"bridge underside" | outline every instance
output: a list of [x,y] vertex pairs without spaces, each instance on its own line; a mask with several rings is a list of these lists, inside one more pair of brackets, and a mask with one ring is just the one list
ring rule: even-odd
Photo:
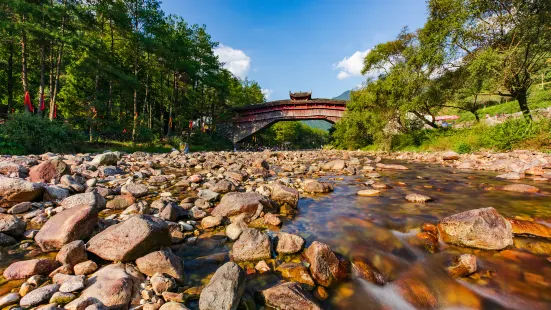
[[270,103],[244,109],[239,111],[239,116],[234,120],[233,141],[235,143],[239,142],[268,126],[279,121],[317,120],[325,120],[331,123],[337,122],[342,116],[346,108],[345,102],[337,100],[317,100],[313,99],[303,103],[298,102]]

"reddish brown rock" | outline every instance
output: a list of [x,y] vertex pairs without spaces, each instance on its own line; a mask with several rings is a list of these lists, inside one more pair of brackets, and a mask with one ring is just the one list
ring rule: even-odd
[[183,260],[177,256],[170,252],[166,251],[156,251],[151,253],[137,259],[136,264],[140,272],[148,276],[152,276],[156,273],[161,273],[166,274],[171,276],[175,279],[183,283],[185,275],[184,274],[184,269]]
[[106,207],[107,209],[118,210],[123,210],[125,209],[134,203],[135,203],[136,199],[132,196],[128,195],[123,195],[119,196],[116,196],[111,200],[106,203]]
[[74,267],[74,271],[75,275],[87,275],[91,274],[97,270],[98,268],[97,264],[93,261],[89,260],[75,265]]
[[322,309],[314,302],[313,297],[310,293],[302,289],[302,287],[297,283],[293,282],[289,282],[276,285],[266,290],[262,291],[262,295],[264,298],[267,306],[277,309],[300,310],[320,310]]
[[297,235],[286,233],[279,233],[277,243],[276,249],[277,253],[284,254],[292,254],[297,253],[301,251],[304,244],[304,239]]
[[38,201],[42,199],[44,191],[44,187],[42,184],[30,182],[22,179],[13,178],[9,178],[1,176],[0,179],[0,206],[12,206],[18,203],[23,202],[34,201]]
[[310,179],[304,181],[303,185],[303,189],[307,192],[314,193],[328,193],[333,191],[333,186],[330,184],[326,183],[322,183],[316,180]]
[[106,260],[115,261],[128,261],[136,259],[160,248],[171,245],[171,238],[168,227],[165,221],[148,215],[136,215],[127,220],[115,225],[109,227],[89,240],[87,246],[87,250]]
[[0,213],[0,233],[2,233],[15,237],[21,236],[25,231],[26,227],[26,223],[15,216],[3,213]]
[[63,211],[57,214],[48,220],[36,235],[35,240],[40,247],[45,251],[59,250],[65,245],[76,240],[84,240],[90,237],[98,220],[98,210],[88,205],[79,205]]
[[524,193],[537,193],[540,191],[537,187],[525,184],[511,184],[503,187],[502,190],[506,191]]
[[302,284],[306,289],[311,290],[316,286],[314,281],[310,275],[307,268],[304,265],[292,262],[287,262],[289,263],[284,263],[278,266],[276,270],[280,272],[282,276],[285,280],[290,281],[296,282]]
[[447,270],[450,275],[454,277],[465,277],[477,271],[477,260],[475,255],[469,254],[462,254],[455,258],[451,266],[448,267]]
[[310,264],[310,271],[315,281],[322,286],[329,287],[333,281],[340,278],[341,270],[340,272],[339,260],[335,254],[331,250],[329,246],[323,243],[316,241],[314,241],[304,253]]
[[9,280],[22,279],[30,277],[34,275],[47,275],[60,266],[60,265],[57,261],[50,259],[33,259],[31,260],[19,261],[11,264],[3,273],[4,277]]
[[87,288],[82,292],[81,296],[65,306],[65,309],[72,309],[77,310],[82,308],[76,307],[85,299],[92,298],[100,302],[109,309],[127,309],[132,298],[132,293],[135,285],[138,280],[130,275],[126,270],[123,264],[114,264],[103,267],[88,279],[87,284]]
[[62,264],[66,264],[72,266],[82,262],[87,261],[87,256],[85,247],[85,243],[81,240],[77,240],[67,244],[62,247],[56,256],[56,260]]
[[251,192],[242,193],[238,192],[232,192],[223,196],[220,202],[212,212],[213,217],[214,216],[232,217],[241,214],[246,214],[248,219],[253,220],[257,218],[265,208],[271,208],[271,204],[267,198],[259,193]]
[[269,259],[271,256],[271,243],[268,236],[264,233],[256,229],[245,229],[239,238],[234,244],[231,252],[233,257],[235,261],[252,261],[256,260]]
[[352,267],[352,273],[354,277],[363,279],[375,284],[379,285],[383,285],[387,283],[386,277],[377,270],[366,257],[357,256],[351,259]]
[[288,187],[276,181],[272,187],[271,195],[271,199],[276,202],[282,205],[287,204],[293,208],[296,208],[298,203],[299,198],[299,194],[298,190],[294,189],[295,188]]
[[511,223],[512,229],[514,235],[527,236],[534,236],[544,238],[551,239],[551,227],[532,221],[521,220],[515,219],[506,219]]
[[35,166],[31,168],[29,173],[29,177],[32,182],[39,182],[50,183],[50,181],[54,179],[59,181],[60,177],[67,174],[70,174],[70,170],[67,164],[63,160],[59,159],[52,159],[45,161],[40,164]]

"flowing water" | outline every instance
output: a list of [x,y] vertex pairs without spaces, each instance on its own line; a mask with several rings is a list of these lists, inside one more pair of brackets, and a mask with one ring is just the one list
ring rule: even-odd
[[[307,241],[306,246],[315,240],[327,243],[334,251],[348,258],[364,257],[387,277],[389,284],[381,287],[356,278],[343,282],[329,289],[329,298],[321,304],[325,309],[413,309],[434,306],[439,309],[551,309],[551,262],[548,258],[551,254],[535,255],[524,249],[529,242],[551,243],[537,238],[515,238],[515,247],[502,251],[487,251],[451,246],[441,243],[435,253],[430,253],[416,235],[423,223],[435,224],[444,217],[467,210],[494,206],[503,216],[532,219],[551,227],[551,183],[526,180],[521,182],[538,186],[542,193],[526,194],[499,191],[494,187],[512,182],[495,179],[496,172],[460,171],[433,165],[413,163],[401,163],[410,167],[408,171],[382,171],[379,181],[391,186],[376,197],[362,197],[355,195],[359,190],[368,188],[364,183],[370,179],[362,176],[325,175],[319,179],[334,184],[335,190],[331,194],[303,195],[299,202],[297,215],[284,219],[281,231],[298,234]],[[227,244],[223,229],[200,235],[196,245],[183,245],[176,252],[184,259],[188,286],[207,284],[209,277],[228,257],[231,244]],[[463,253],[475,254],[478,260],[478,272],[466,278],[454,279],[444,271],[455,256]],[[247,276],[247,290],[253,297],[255,291],[271,286],[280,279],[273,272],[263,274],[255,273]],[[404,200],[405,195],[414,192],[429,196],[434,200],[427,203],[411,203]],[[0,284],[0,295],[17,286],[14,282]],[[0,263],[0,271],[11,261],[24,258],[20,254]],[[299,261],[302,257],[296,256],[283,259]],[[274,267],[278,259],[267,262]],[[394,284],[396,280],[402,283],[401,287]],[[190,307],[195,308],[196,304],[191,302]],[[36,255],[33,251],[25,253]]]

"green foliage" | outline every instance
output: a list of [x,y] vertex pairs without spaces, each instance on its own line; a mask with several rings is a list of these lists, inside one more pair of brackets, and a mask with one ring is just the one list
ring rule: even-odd
[[250,138],[245,144],[251,143],[255,144],[259,144],[263,146],[276,147],[282,147],[294,149],[308,149],[321,147],[327,143],[329,138],[329,135],[327,131],[319,128],[312,128],[299,121],[284,121],[276,123],[260,132],[260,133]]
[[50,121],[46,118],[28,113],[16,113],[11,116],[0,129],[0,134],[4,145],[0,147],[2,152],[11,153],[41,154],[47,152],[59,152],[64,153],[76,151],[84,140],[82,134],[61,121]]
[[472,146],[466,143],[462,142],[457,145],[455,151],[460,154],[464,154],[471,153],[472,151]]

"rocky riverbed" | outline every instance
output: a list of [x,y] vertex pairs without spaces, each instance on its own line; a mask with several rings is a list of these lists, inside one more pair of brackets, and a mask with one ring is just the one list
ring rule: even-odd
[[176,150],[170,154],[116,153],[64,155],[47,153],[39,156],[2,156],[0,164],[0,309],[36,308],[41,309],[316,309],[551,309],[551,183],[551,155],[526,151],[458,155],[452,152],[426,154],[325,151],[238,153],[227,152],[182,154]]

